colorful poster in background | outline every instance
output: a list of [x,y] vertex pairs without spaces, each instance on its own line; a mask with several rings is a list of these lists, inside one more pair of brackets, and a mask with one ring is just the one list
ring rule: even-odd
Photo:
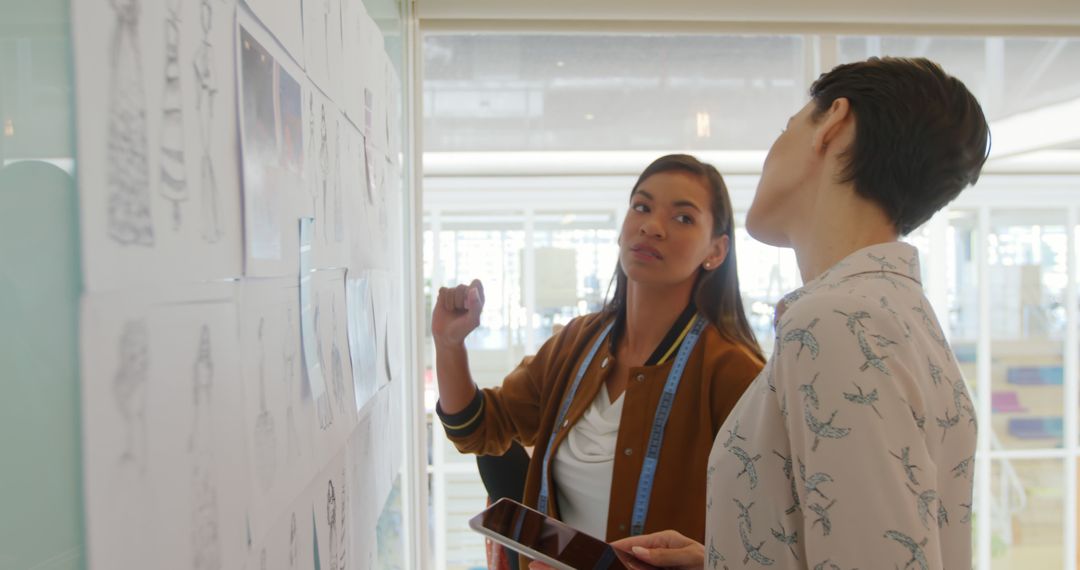
[[296,245],[291,222],[302,209],[304,183],[303,100],[301,86],[266,47],[244,27],[240,25],[238,47],[241,75],[240,120],[241,128],[245,249],[246,255],[245,274],[253,276],[279,276],[291,274],[295,269],[288,261],[295,258]]
[[265,27],[269,37],[273,38],[282,45],[291,57],[300,65],[304,65],[304,56],[303,23],[301,15],[302,0],[242,0]]

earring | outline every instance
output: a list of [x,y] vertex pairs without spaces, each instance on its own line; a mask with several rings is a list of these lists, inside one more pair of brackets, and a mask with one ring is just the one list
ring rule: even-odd
[[704,269],[709,270],[707,269],[711,269],[711,264],[708,262],[707,261],[704,265]]

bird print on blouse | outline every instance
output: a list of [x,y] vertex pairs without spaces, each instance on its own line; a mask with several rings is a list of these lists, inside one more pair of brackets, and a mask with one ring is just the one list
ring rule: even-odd
[[872,246],[854,253],[777,304],[774,326],[776,335],[772,357],[720,429],[710,459],[707,507],[706,567],[839,569],[887,567],[909,570],[971,567],[971,513],[977,421],[975,405],[940,325],[922,289],[918,253],[912,246],[898,242]]

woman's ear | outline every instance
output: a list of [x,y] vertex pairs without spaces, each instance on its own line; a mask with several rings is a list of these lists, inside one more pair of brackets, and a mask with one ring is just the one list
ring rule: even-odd
[[730,248],[730,239],[728,235],[724,234],[712,240],[709,254],[703,262],[702,267],[707,270],[712,270],[721,266],[726,259]]
[[817,153],[823,154],[828,148],[848,136],[848,129],[853,127],[853,114],[850,107],[850,102],[847,98],[839,97],[833,101],[829,108],[822,114],[815,128],[812,144],[813,150]]

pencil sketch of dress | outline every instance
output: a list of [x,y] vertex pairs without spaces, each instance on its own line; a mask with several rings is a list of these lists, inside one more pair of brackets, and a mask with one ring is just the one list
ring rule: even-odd
[[329,570],[338,570],[337,542],[337,514],[335,490],[332,480],[328,481],[327,502],[327,516],[329,528],[328,539],[329,557]]
[[319,173],[322,191],[321,195],[323,214],[319,223],[322,225],[324,241],[328,241],[328,233],[329,219],[328,215],[329,195],[329,178],[330,174],[328,140],[325,105],[320,105],[320,124]]
[[[316,399],[316,409],[321,429],[326,430],[333,422],[333,412],[328,391],[323,389],[323,393]],[[327,370],[322,337],[321,333],[316,332],[316,350],[318,354],[319,364],[319,369],[325,381],[325,375]],[[316,297],[314,313],[314,327],[316,331],[320,331],[320,314],[321,308]]]
[[286,424],[287,436],[286,458],[299,457],[300,451],[299,438],[294,415],[294,397],[299,396],[295,391],[297,345],[291,331],[295,330],[292,308],[288,308],[286,318],[286,331],[284,335],[283,362],[287,398],[286,411]]
[[343,362],[341,352],[337,340],[337,325],[336,302],[332,303],[332,331],[331,362],[331,375],[335,399],[337,403],[339,412],[344,414],[346,410],[345,392]]
[[113,394],[119,411],[125,426],[125,445],[120,457],[120,464],[134,463],[140,472],[145,471],[146,461],[146,407],[149,360],[149,345],[147,324],[142,320],[131,320],[125,324],[119,340],[119,365],[113,381]]
[[296,564],[297,550],[297,541],[296,543],[297,536],[296,515],[294,511],[291,515],[289,543],[289,565],[290,569],[294,569]]
[[201,330],[197,356],[193,369],[193,396],[194,418],[189,446],[192,463],[192,495],[191,499],[192,515],[191,525],[192,539],[192,567],[196,570],[221,570],[221,546],[219,536],[217,492],[215,469],[212,394],[214,373],[209,328],[204,325]]
[[260,347],[259,376],[259,412],[256,419],[254,436],[256,465],[259,480],[264,490],[269,491],[273,485],[276,473],[276,440],[274,419],[267,408],[266,401],[265,375],[266,353],[264,337],[265,318],[260,318],[257,336]]
[[[315,98],[310,87],[306,93],[308,100],[308,133],[304,140],[305,150],[305,165],[311,165],[312,170],[307,171],[309,177],[316,174],[314,170],[316,162],[315,158],[317,135],[317,120],[315,106]],[[310,182],[307,184],[308,192],[313,200],[317,198],[318,189],[317,177],[314,183]]]
[[322,32],[324,51],[324,61],[325,69],[328,75],[334,72],[330,65],[329,56],[329,46],[331,13],[330,4],[329,0],[322,0],[322,3],[324,24]]
[[160,194],[172,204],[173,230],[180,230],[182,219],[181,204],[188,199],[188,195],[185,156],[185,141],[183,107],[183,97],[181,81],[180,50],[181,22],[180,13],[181,5],[175,0],[169,0],[164,7],[167,13],[164,27],[165,45],[164,82],[162,97],[162,115],[159,135],[160,147]]
[[217,92],[217,81],[214,57],[214,49],[210,40],[213,21],[213,8],[209,0],[201,0],[200,14],[203,37],[202,43],[195,54],[194,65],[197,87],[196,108],[199,114],[199,122],[202,151],[200,170],[202,221],[202,238],[208,243],[215,243],[224,235],[219,214],[219,196],[213,160],[214,98]]
[[116,19],[110,49],[110,89],[108,119],[107,151],[108,232],[111,239],[123,245],[154,246],[154,233],[150,202],[146,104],[144,91],[139,33],[140,0],[111,0]]
[[339,243],[344,242],[344,226],[342,198],[343,191],[342,187],[340,162],[341,158],[342,134],[343,130],[339,122],[336,131],[337,144],[334,149],[335,156],[333,161],[334,166],[332,174],[333,185],[331,190],[333,195],[334,240]]
[[340,542],[338,549],[338,559],[337,566],[338,570],[345,570],[346,566],[345,562],[346,558],[348,536],[346,526],[347,519],[345,511],[348,504],[346,494],[346,481],[345,474],[342,473],[341,482],[336,503],[338,506],[338,539]]

